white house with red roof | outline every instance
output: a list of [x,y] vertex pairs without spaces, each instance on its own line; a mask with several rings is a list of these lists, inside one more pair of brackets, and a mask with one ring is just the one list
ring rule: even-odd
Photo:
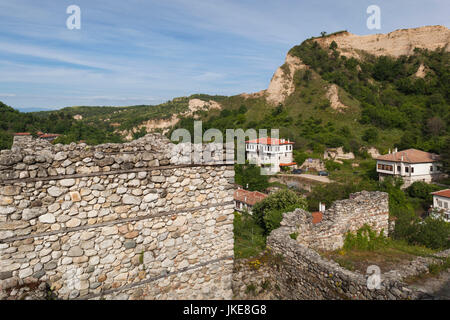
[[435,192],[432,193],[433,197],[433,202],[432,209],[436,210],[443,215],[444,219],[448,222],[450,222],[450,189],[447,189]]
[[257,191],[250,191],[239,188],[239,189],[235,190],[234,194],[235,210],[240,211],[242,211],[247,210],[250,214],[253,206],[267,197],[268,195],[265,194]]
[[263,138],[259,139],[246,141],[246,148],[247,160],[254,163],[259,166],[271,166],[269,170],[273,173],[279,172],[281,167],[292,167],[297,164],[293,161],[293,148],[294,142],[285,139]]
[[389,176],[401,177],[404,182],[403,189],[409,186],[416,181],[421,181],[429,183],[438,179],[442,176],[442,165],[439,161],[439,155],[415,149],[409,149],[398,152],[396,148],[394,151],[376,158],[377,162],[377,171],[379,175],[379,179],[382,180],[386,177]]

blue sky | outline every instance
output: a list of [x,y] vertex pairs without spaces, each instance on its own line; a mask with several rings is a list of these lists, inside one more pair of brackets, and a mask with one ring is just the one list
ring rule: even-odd
[[[397,29],[439,24],[449,27],[450,0],[407,1],[401,0],[338,0],[305,1],[299,0],[165,0],[129,0],[125,1],[83,0],[0,0],[0,101],[23,111],[52,109],[77,105],[119,105],[156,104],[176,97],[199,93],[231,95],[247,92],[254,92],[267,88],[275,69],[283,63],[287,51],[307,38],[319,35],[321,31],[332,32],[345,29],[356,34],[386,33]],[[366,8],[373,3],[381,7],[381,30],[368,30]],[[81,30],[68,30],[66,7],[74,4],[81,8]]]

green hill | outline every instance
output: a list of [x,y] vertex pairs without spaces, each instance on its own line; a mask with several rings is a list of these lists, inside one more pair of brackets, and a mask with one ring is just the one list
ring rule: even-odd
[[[393,147],[403,148],[415,148],[443,154],[449,149],[450,125],[450,53],[442,49],[433,50],[415,49],[413,54],[399,57],[377,56],[362,51],[359,59],[342,55],[335,41],[328,48],[318,43],[317,38],[311,38],[290,50],[289,55],[300,59],[307,67],[296,71],[293,77],[294,90],[282,103],[275,105],[269,103],[264,95],[242,95],[227,97],[222,96],[196,95],[178,98],[156,106],[147,105],[124,107],[68,107],[60,110],[23,114],[3,104],[0,105],[0,148],[10,147],[12,131],[41,131],[64,134],[60,141],[66,143],[82,139],[92,143],[123,140],[119,132],[129,131],[146,121],[154,119],[168,119],[176,113],[180,120],[173,129],[181,127],[192,130],[194,118],[203,120],[203,129],[216,128],[224,131],[229,128],[280,129],[280,135],[296,142],[295,147],[297,155],[308,152],[319,156],[325,148],[343,146],[345,150],[361,156],[362,147],[376,147],[382,153]],[[183,117],[189,109],[189,99],[213,100],[220,103],[221,110],[198,111]],[[346,107],[341,110],[334,109],[327,94],[332,84],[336,85],[339,102]],[[422,78],[415,75],[419,67],[426,71]],[[82,115],[84,120],[77,121],[72,118],[77,114]],[[290,66],[284,65],[282,69]]]

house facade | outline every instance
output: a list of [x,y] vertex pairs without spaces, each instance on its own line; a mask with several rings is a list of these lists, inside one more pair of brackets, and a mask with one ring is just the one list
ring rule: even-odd
[[388,176],[401,177],[404,182],[403,188],[410,186],[413,182],[420,181],[428,183],[435,181],[442,177],[442,165],[439,161],[439,155],[415,149],[411,149],[400,151],[394,150],[394,151],[376,158],[377,162],[377,172],[381,181]]
[[265,194],[257,191],[250,191],[242,189],[238,188],[240,189],[235,190],[234,195],[235,210],[240,212],[244,211],[248,211],[250,214],[252,211],[252,209],[255,204],[261,201],[267,197],[268,195]]
[[276,173],[280,171],[282,167],[294,167],[297,165],[293,160],[293,148],[294,142],[284,139],[262,138],[259,139],[246,141],[246,150],[247,160],[259,166],[264,166],[272,173]]
[[447,222],[450,222],[450,189],[445,189],[447,190],[443,190],[436,192],[432,192],[433,198],[433,203],[432,208],[442,214],[444,218]]

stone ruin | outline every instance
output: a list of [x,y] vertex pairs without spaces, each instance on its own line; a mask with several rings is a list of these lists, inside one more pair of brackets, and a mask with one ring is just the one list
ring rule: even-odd
[[383,232],[386,237],[389,231],[389,213],[388,194],[384,192],[371,192],[363,191],[357,193],[351,194],[349,199],[336,201],[324,212],[322,220],[318,223],[313,223],[313,217],[311,213],[301,209],[297,209],[293,212],[285,214],[280,226],[288,226],[292,231],[298,233],[297,241],[302,244],[315,249],[330,251],[343,247],[345,236],[347,232],[354,232],[366,224],[379,233]]
[[234,172],[233,163],[224,163],[219,157],[224,146],[211,144],[202,146],[202,150],[214,155],[207,161],[192,162],[190,143],[175,145],[162,135],[150,134],[129,143],[89,146],[85,144],[56,145],[26,137],[16,138],[11,150],[0,151],[0,298],[9,299],[24,286],[48,288],[55,297],[63,299],[230,299],[233,258],[233,194]]

